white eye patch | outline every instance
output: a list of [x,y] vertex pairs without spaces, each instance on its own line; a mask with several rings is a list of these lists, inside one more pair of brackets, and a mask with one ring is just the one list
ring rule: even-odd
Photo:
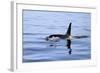
[[54,37],[54,36],[50,38],[47,38],[51,41],[57,41],[61,39],[58,37]]

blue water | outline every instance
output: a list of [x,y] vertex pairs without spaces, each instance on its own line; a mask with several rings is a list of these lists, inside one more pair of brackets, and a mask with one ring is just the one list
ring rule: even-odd
[[[23,10],[23,42],[23,61],[24,63],[31,62],[43,62],[50,61],[71,60],[82,60],[91,59],[91,26],[91,14],[89,13],[71,12],[62,12],[44,11],[37,11],[27,10]],[[80,36],[84,35],[89,36],[88,38],[74,39],[71,40],[72,43],[71,44],[72,53],[70,54],[69,55],[69,50],[66,46],[66,40],[61,40],[57,42],[47,41],[44,39],[48,36],[52,34],[65,34],[67,30],[68,26],[71,21],[72,23],[72,30],[71,32],[72,36]],[[50,46],[52,44],[55,46]]]

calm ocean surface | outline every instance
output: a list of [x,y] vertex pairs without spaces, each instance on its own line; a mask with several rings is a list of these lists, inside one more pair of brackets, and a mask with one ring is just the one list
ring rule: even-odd
[[[42,11],[38,11],[24,10],[23,13],[23,46],[23,61],[24,63],[31,62],[43,62],[50,61],[71,60],[80,60],[91,59],[91,14],[89,13],[70,12],[56,12]],[[68,54],[69,50],[66,46],[66,40],[60,40],[59,42],[55,42],[47,41],[45,39],[46,37],[52,34],[65,34],[67,30],[68,26],[71,21],[72,23],[72,32],[71,30],[72,36],[80,36],[84,35],[89,36],[88,38],[74,39],[74,37],[71,41],[73,42],[71,44],[72,54]],[[51,46],[49,45],[53,44],[56,46]]]

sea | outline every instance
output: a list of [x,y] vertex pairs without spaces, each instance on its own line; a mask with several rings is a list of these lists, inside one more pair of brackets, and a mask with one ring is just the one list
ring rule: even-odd
[[[22,59],[23,63],[41,62],[56,61],[64,61],[81,60],[86,60],[91,59],[91,15],[90,13],[80,12],[75,12],[59,11],[55,11],[37,10],[23,10],[22,22],[23,26],[22,24],[23,29],[22,36],[22,44],[23,48],[22,55]],[[53,34],[64,34],[66,33],[70,22],[72,23],[71,30],[71,36],[89,36],[86,38],[72,38],[71,41],[71,49],[69,49],[66,47],[67,41],[66,43],[66,39],[62,39],[56,42],[54,41],[46,41],[46,37]],[[71,51],[70,55],[69,52],[69,51]]]

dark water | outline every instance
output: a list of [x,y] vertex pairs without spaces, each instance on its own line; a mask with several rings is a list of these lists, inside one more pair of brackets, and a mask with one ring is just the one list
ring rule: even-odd
[[[91,22],[91,15],[88,13],[81,13],[73,12],[75,13],[69,12],[58,12],[40,11],[25,11],[24,9],[23,14],[23,47],[23,62],[41,62],[50,61],[71,60],[78,60],[91,59],[91,41],[90,43],[91,37],[91,28],[90,30]],[[69,50],[66,46],[67,43],[66,40],[61,40],[57,42],[47,41],[44,39],[48,36],[52,34],[66,34],[64,33],[68,30],[67,29],[69,22],[72,22],[72,36],[80,36],[84,35],[89,36],[88,38],[72,39],[71,42],[71,49],[72,53],[70,54],[69,55],[70,48]],[[52,45],[54,46],[49,46]]]

